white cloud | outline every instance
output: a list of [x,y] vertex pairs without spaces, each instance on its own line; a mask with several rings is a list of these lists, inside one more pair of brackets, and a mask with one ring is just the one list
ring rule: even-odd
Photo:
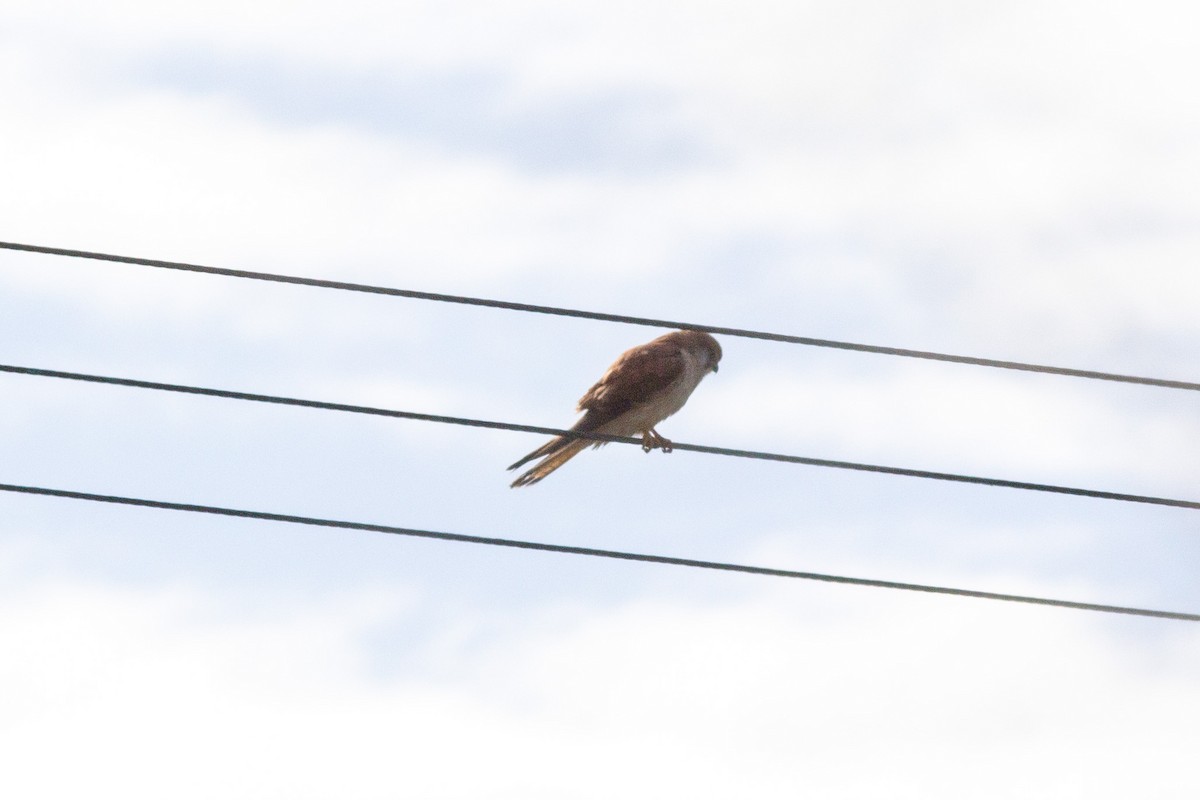
[[[300,129],[256,117],[251,107],[221,96],[189,96],[141,87],[93,95],[71,81],[54,79],[37,66],[11,87],[10,103],[24,122],[9,144],[24,157],[8,165],[9,179],[23,191],[7,195],[8,239],[243,268],[408,285],[451,291],[469,283],[558,271],[629,276],[660,269],[680,242],[709,220],[690,223],[669,209],[684,186],[650,182],[646,195],[629,203],[628,182],[524,174],[501,162],[332,122]],[[53,165],[55,179],[47,180],[46,165]]]
[[[418,673],[374,670],[362,638],[381,622],[402,620],[420,606],[391,592],[367,591],[253,613],[192,591],[115,589],[105,585],[48,581],[10,587],[0,614],[0,627],[12,658],[3,662],[1,742],[11,759],[0,781],[6,794],[30,798],[67,796],[288,797],[535,797],[794,796],[798,786],[823,797],[1012,797],[1125,797],[1137,792],[1179,798],[1196,789],[1190,755],[1199,743],[1189,722],[1200,708],[1192,678],[1200,653],[1176,623],[1146,622],[1135,657],[1119,632],[1081,614],[823,587],[769,587],[744,600],[699,606],[642,598],[611,609],[557,611],[528,620],[520,634],[437,655],[445,667]],[[424,644],[405,651],[405,664],[420,663]],[[1153,649],[1169,655],[1169,667],[1148,654]]]
[[[684,318],[699,306],[707,323],[1193,378],[1200,172],[1193,7],[1183,2],[846,3],[376,3],[16,3],[0,9],[4,239],[476,295]],[[1198,651],[1177,623],[1103,624],[1090,615],[800,584],[727,600],[631,599],[614,608],[562,608],[548,591],[542,612],[517,614],[507,596],[463,611],[455,631],[379,646],[379,631],[427,626],[437,598],[357,589],[261,610],[261,598],[28,577],[10,568],[0,595],[0,699],[1,793],[14,796],[331,797],[796,797],[1193,797]],[[66,279],[79,265],[4,254],[4,287],[17,299],[0,338],[19,361],[399,408],[566,424],[570,403],[636,333],[550,327],[524,317],[426,317],[412,305],[209,278]],[[927,365],[788,355],[727,343],[728,364],[670,425],[728,445],[1076,484],[1189,493],[1200,468],[1190,445],[1200,436],[1188,398]],[[608,495],[572,496],[569,480],[538,496],[462,495],[500,476],[508,455],[429,470],[427,460],[504,439],[397,425],[397,436],[425,435],[438,449],[396,447],[383,425],[290,428],[292,418],[107,392],[71,424],[62,419],[84,393],[5,379],[25,392],[1,426],[26,448],[22,474],[155,488],[147,494],[376,519],[404,517],[463,530],[555,530]],[[998,582],[991,555],[1037,549],[1036,581],[1088,589],[1091,574],[1129,567],[1096,542],[1096,516],[1024,518],[1019,543],[1004,519],[949,550],[941,528],[921,537],[921,511],[861,508],[857,531],[901,530],[879,569],[922,563],[927,574],[966,562]],[[700,525],[696,548],[843,565],[870,551],[843,520],[818,520],[802,539],[747,533],[732,546]],[[454,112],[416,133],[388,116],[411,83]],[[647,485],[607,519],[659,520],[690,502]],[[765,484],[751,499],[777,522],[795,493]],[[1139,554],[1171,558],[1173,531],[1152,531]],[[751,496],[729,493],[705,500],[738,511]],[[793,376],[784,362],[818,365]]]
[[[737,238],[764,236],[786,244],[776,267],[796,277],[789,291],[822,289],[821,276],[847,268],[864,299],[909,321],[943,315],[961,332],[991,345],[999,328],[1026,341],[1111,342],[1113,327],[1135,326],[1165,337],[1193,329],[1195,236],[1154,232],[1159,225],[1182,226],[1195,215],[1196,117],[1184,101],[1197,53],[1178,35],[1183,4],[1142,5],[1134,21],[1114,8],[1080,16],[1069,4],[964,7],[933,2],[896,10],[883,3],[712,5],[660,4],[612,7],[524,3],[490,14],[479,4],[383,6],[354,2],[327,16],[319,3],[288,9],[259,4],[119,13],[84,5],[49,22],[31,8],[11,12],[30,33],[30,45],[9,49],[6,95],[21,125],[5,133],[22,158],[7,166],[9,237],[216,263],[455,290],[527,277],[556,281],[592,275],[634,286],[680,270]],[[421,77],[476,70],[498,77],[493,102],[516,116],[565,96],[582,101],[602,91],[651,89],[663,94],[665,113],[631,112],[628,124],[660,131],[683,128],[709,155],[668,174],[535,173],[505,159],[502,145],[487,153],[456,150],[453,135],[422,139],[333,118],[319,122],[272,119],[232,79],[208,93],[142,81],[120,69],[166,48],[190,45],[253,70],[253,56],[310,80],[356,85],[373,75]],[[1152,233],[1105,240],[1097,254],[1093,227],[1129,217],[1142,217]],[[811,251],[812,235],[861,243],[870,261]],[[68,30],[81,38],[68,58],[35,42],[63,37]],[[449,95],[444,101],[470,115],[470,98]],[[70,181],[45,181],[48,165]],[[930,297],[927,286],[943,286],[946,296]]]

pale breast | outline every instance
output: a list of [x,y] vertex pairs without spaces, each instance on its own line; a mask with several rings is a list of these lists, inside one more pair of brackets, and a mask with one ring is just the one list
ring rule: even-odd
[[680,374],[679,378],[662,391],[657,393],[644,402],[636,405],[606,426],[604,432],[614,435],[633,436],[656,426],[663,420],[677,412],[682,408],[705,374],[703,367],[689,351],[683,351],[684,368]]

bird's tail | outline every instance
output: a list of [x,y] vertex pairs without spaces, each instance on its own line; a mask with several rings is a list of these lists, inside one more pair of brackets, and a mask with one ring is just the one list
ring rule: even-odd
[[588,446],[596,445],[595,441],[584,439],[570,439],[561,436],[552,440],[507,468],[516,469],[531,460],[545,456],[541,462],[522,474],[511,484],[512,488],[531,485],[540,481],[564,464]]
[[508,470],[514,470],[535,459],[541,458],[554,452],[561,448],[569,441],[569,437],[563,436],[557,436],[523,457],[521,459],[507,467]]

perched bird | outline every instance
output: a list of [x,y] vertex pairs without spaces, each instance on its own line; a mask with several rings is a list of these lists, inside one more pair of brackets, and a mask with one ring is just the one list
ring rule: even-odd
[[[671,453],[672,444],[655,430],[656,425],[681,409],[706,373],[717,371],[722,352],[719,343],[707,332],[680,329],[624,352],[579,402],[576,410],[584,414],[572,427],[570,431],[628,437],[641,434],[645,453],[657,448]],[[538,483],[588,446],[599,447],[607,442],[559,435],[507,468],[513,470],[535,459],[543,459],[510,484],[514,488]]]

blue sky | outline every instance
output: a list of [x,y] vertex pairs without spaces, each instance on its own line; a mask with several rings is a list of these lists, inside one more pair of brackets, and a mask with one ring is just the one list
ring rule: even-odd
[[[9,4],[0,12],[0,82],[8,111],[0,127],[0,239],[1195,381],[1200,327],[1200,116],[1193,99],[1195,9],[1184,3],[708,3],[405,3],[141,5]],[[16,496],[0,496],[0,747],[15,757],[0,783],[9,796],[236,797],[777,797],[1194,797],[1200,643],[1192,625],[630,564]],[[584,454],[540,486],[513,492],[505,468],[541,437],[2,375],[4,482],[1174,610],[1200,610],[1200,521],[1186,511],[614,446]],[[575,401],[621,351],[656,335],[649,329],[0,252],[0,362],[549,426],[568,426]],[[661,431],[682,441],[1196,499],[1200,427],[1192,394],[725,338],[723,367]]]

